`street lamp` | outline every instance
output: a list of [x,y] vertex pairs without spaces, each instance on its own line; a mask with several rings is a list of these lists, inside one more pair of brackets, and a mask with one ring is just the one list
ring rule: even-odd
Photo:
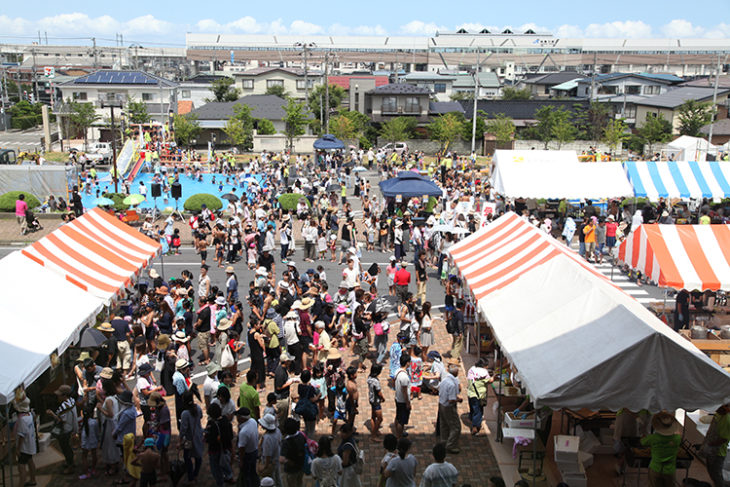
[[303,53],[304,80],[305,86],[305,102],[308,103],[308,93],[309,89],[308,84],[307,58],[310,50],[316,47],[316,43],[312,42],[296,42],[293,46],[297,48],[302,49]]
[[101,96],[99,98],[101,108],[110,108],[112,142],[113,181],[115,193],[118,193],[118,175],[117,166],[116,143],[114,108],[123,108],[123,101],[121,95],[114,95],[111,99]]

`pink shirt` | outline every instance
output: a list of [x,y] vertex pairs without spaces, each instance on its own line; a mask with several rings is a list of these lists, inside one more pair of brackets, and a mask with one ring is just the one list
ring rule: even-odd
[[26,211],[28,207],[27,203],[23,200],[18,199],[17,201],[16,199],[16,216],[21,217],[25,217]]

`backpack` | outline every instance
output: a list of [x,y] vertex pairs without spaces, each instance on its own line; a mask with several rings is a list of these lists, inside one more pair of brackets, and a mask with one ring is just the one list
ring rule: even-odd
[[316,457],[318,450],[318,443],[315,441],[308,438],[304,433],[300,432],[305,440],[305,444],[304,453],[305,455],[303,467],[303,473],[306,475],[311,475],[311,466],[313,461]]
[[446,329],[447,333],[451,334],[455,333],[457,329],[454,313],[450,318],[446,323]]

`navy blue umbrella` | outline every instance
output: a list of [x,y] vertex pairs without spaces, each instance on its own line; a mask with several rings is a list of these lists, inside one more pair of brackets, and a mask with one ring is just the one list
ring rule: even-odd
[[435,183],[429,179],[425,178],[414,172],[411,171],[399,172],[397,177],[386,180],[379,183],[380,189],[384,196],[389,197],[393,197],[400,195],[407,198],[427,195],[430,196],[442,196],[442,189]]
[[323,136],[315,141],[313,145],[315,149],[320,150],[329,150],[344,149],[344,143],[331,134],[324,134]]

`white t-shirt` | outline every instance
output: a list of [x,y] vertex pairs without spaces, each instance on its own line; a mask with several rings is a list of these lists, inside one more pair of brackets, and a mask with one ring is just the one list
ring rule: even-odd
[[36,441],[36,433],[32,415],[28,414],[24,414],[18,417],[16,433],[19,438],[21,438],[19,445],[19,452],[34,456],[37,452]]
[[220,384],[216,379],[207,376],[203,384],[203,390],[204,396],[208,398],[209,402],[213,400],[218,389]]
[[[410,378],[408,372],[398,369],[400,370],[396,373],[395,382],[395,398],[396,402],[404,403],[407,402],[407,398],[410,391]],[[404,386],[406,389],[406,394],[403,393]]]
[[149,380],[141,376],[137,378],[136,387],[141,405],[147,405],[147,397],[142,392],[152,387],[152,385]]
[[445,462],[441,463],[431,463],[425,470],[421,480],[420,487],[451,487],[457,483],[458,475],[458,471],[450,462]]
[[357,276],[358,272],[356,268],[351,269],[348,267],[343,270],[343,279],[346,284],[348,288],[352,288],[356,287],[357,283]]

